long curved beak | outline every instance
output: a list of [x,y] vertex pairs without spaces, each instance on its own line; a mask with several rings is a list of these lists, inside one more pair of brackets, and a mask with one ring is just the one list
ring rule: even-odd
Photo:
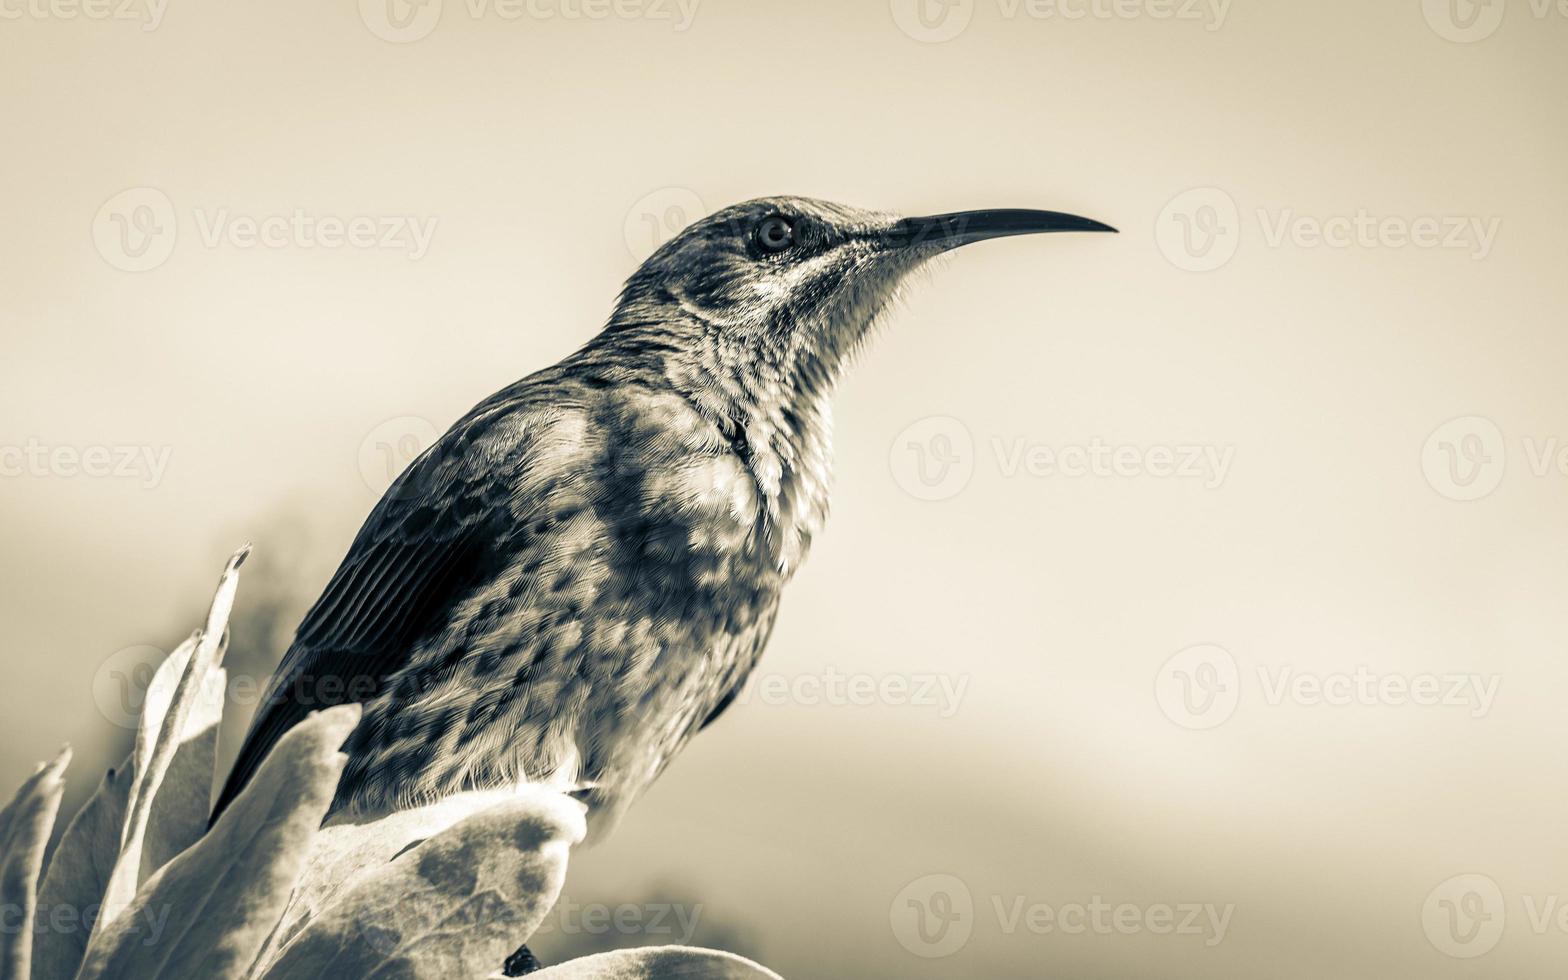
[[900,219],[885,234],[886,242],[895,247],[906,248],[923,246],[937,250],[945,250],[988,239],[1019,235],[1064,232],[1117,232],[1116,228],[1091,219],[1059,212],[1023,209],[987,209]]

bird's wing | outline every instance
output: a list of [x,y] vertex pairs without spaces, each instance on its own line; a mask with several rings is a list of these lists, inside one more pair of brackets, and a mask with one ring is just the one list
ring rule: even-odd
[[213,820],[240,791],[281,735],[311,712],[339,703],[368,701],[380,692],[384,679],[403,665],[415,644],[427,633],[443,626],[452,606],[489,572],[501,557],[498,546],[511,528],[513,508],[519,505],[519,480],[537,422],[498,407],[487,412],[481,407],[454,427],[402,473],[368,517],[338,570],[301,624],[291,646],[272,679],[213,812]]
[[737,664],[722,693],[698,726],[697,731],[705,729],[716,721],[734,702],[745,686],[773,631],[778,607],[776,601],[766,611],[759,627],[746,642],[747,649]]

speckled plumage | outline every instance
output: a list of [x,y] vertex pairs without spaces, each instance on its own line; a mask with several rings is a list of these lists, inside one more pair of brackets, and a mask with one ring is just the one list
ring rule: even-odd
[[[841,369],[910,268],[951,245],[1018,230],[973,234],[953,224],[924,224],[795,197],[740,204],[697,223],[661,248],[629,281],[605,330],[572,356],[491,396],[462,418],[400,476],[370,515],[336,574],[304,621],[275,675],[217,807],[231,801],[278,737],[312,710],[349,700],[365,703],[364,718],[345,746],[349,759],[334,807],[373,811],[429,801],[465,788],[527,780],[585,787],[592,823],[609,826],[695,732],[723,710],[753,668],[773,626],[781,593],[826,518],[830,472],[829,396]],[[782,215],[791,223],[791,246],[773,254],[756,237],[759,223]]]

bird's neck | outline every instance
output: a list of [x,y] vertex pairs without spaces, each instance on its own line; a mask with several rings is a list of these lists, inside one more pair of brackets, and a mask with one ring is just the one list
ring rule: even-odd
[[761,352],[735,347],[725,332],[699,322],[615,322],[581,353],[599,356],[610,350],[622,365],[631,360],[672,388],[717,428],[746,466],[753,482],[760,507],[761,533],[780,570],[791,571],[802,561],[812,539],[826,521],[831,483],[831,399],[836,373],[806,353],[778,350]]
[[792,571],[803,560],[812,540],[825,524],[832,478],[832,379],[813,370],[803,372],[786,360],[754,362],[736,369],[720,350],[710,349],[702,357],[676,365],[671,377],[677,387],[705,416],[717,421],[752,476],[761,505],[765,536],[781,570]]

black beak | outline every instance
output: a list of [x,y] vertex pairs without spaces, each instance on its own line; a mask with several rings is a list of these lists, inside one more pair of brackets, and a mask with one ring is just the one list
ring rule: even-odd
[[1115,228],[1094,220],[1058,212],[1022,209],[993,209],[967,211],[903,219],[896,223],[886,234],[887,241],[895,247],[912,247],[925,246],[940,251],[988,239],[1019,235],[1062,232],[1117,232]]

